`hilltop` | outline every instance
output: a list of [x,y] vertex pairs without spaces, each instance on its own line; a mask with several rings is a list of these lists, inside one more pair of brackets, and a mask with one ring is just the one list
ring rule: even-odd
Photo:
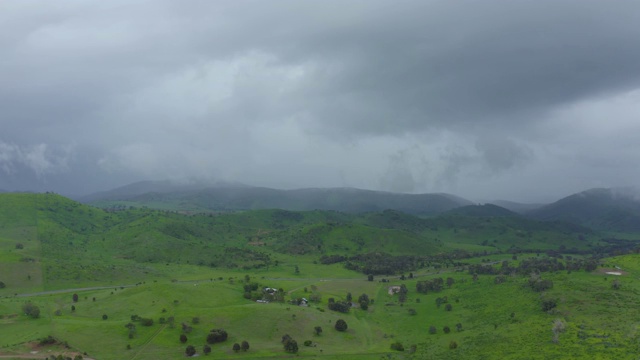
[[194,184],[188,185],[175,184],[168,182],[142,182],[109,191],[78,198],[82,202],[102,207],[125,206],[133,205],[153,208],[198,211],[227,211],[269,209],[279,209],[295,211],[328,210],[355,213],[371,212],[392,209],[416,215],[432,215],[461,206],[473,204],[470,201],[450,194],[407,194],[365,190],[352,188],[317,188],[286,190],[247,186],[241,184],[219,183],[211,185]]
[[640,196],[636,189],[628,188],[596,188],[577,193],[561,199],[553,203],[527,213],[527,215],[540,220],[559,220],[579,224],[600,230],[621,231],[640,231]]

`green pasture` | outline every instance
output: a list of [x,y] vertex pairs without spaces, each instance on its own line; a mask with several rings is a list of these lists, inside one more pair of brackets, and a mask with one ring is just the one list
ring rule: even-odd
[[[95,359],[183,359],[186,345],[194,345],[201,356],[209,329],[224,328],[230,335],[224,343],[212,345],[212,358],[427,359],[549,359],[554,358],[632,359],[640,349],[640,255],[634,254],[600,259],[600,268],[592,273],[583,271],[544,273],[540,276],[553,282],[553,288],[539,294],[528,286],[528,276],[507,276],[507,282],[495,284],[495,276],[480,275],[476,282],[463,267],[426,267],[412,270],[413,278],[400,279],[400,274],[377,275],[369,282],[366,274],[347,270],[343,263],[321,265],[321,255],[351,255],[375,252],[390,256],[409,255],[432,256],[462,250],[479,256],[458,260],[466,264],[508,262],[515,264],[528,257],[545,257],[544,250],[585,249],[599,245],[603,235],[579,227],[511,218],[480,219],[455,216],[421,219],[391,212],[358,216],[324,211],[296,212],[265,210],[232,213],[184,215],[169,211],[139,209],[111,212],[79,204],[54,194],[1,194],[0,199],[0,280],[7,286],[0,290],[0,355],[26,354],[37,340],[50,335]],[[278,302],[258,303],[244,298],[245,275],[262,287],[283,288],[286,300],[320,295],[320,302],[301,306]],[[346,314],[328,310],[328,299],[345,300],[349,292],[355,301],[363,293],[375,301],[365,311],[356,305]],[[417,293],[415,283],[436,277],[455,279],[453,285],[439,292]],[[299,355],[285,353],[279,339],[286,333],[298,341]],[[129,339],[127,327],[132,315],[153,319],[151,327],[136,323],[136,334]],[[21,309],[28,300],[41,309],[39,319],[28,318]],[[388,295],[389,287],[403,284],[409,291],[403,304],[398,294]],[[552,323],[560,319],[566,328],[553,343]],[[231,346],[244,340],[250,342],[250,351],[234,353]],[[184,345],[179,340],[183,323],[192,328]],[[344,333],[333,328],[338,319],[344,319],[350,328]],[[541,302],[552,299],[558,306],[547,312],[542,311]],[[507,249],[543,251],[517,254],[515,262]],[[403,352],[390,349],[397,341],[405,347]],[[322,326],[322,335],[314,335],[314,326]],[[447,303],[437,306],[436,299],[447,297]],[[623,272],[620,276],[604,274],[608,270]],[[72,301],[73,293],[80,295],[77,304]],[[308,339],[313,346],[302,345]],[[174,317],[174,327],[167,321]]]

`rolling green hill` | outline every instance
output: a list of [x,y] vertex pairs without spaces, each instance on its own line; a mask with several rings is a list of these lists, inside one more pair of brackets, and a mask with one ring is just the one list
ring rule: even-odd
[[[485,216],[505,213],[489,206],[424,218],[393,210],[360,214],[326,211],[255,210],[231,213],[203,213],[187,215],[174,212],[138,208],[110,211],[88,206],[55,194],[0,194],[0,279],[5,287],[0,289],[0,355],[4,358],[41,358],[61,354],[72,358],[84,352],[94,359],[183,359],[186,345],[194,345],[200,356],[210,329],[223,328],[229,333],[229,340],[212,345],[212,358],[249,358],[405,359],[416,358],[467,359],[626,358],[637,353],[640,338],[633,320],[638,316],[638,253],[603,259],[597,249],[610,244],[596,231],[571,223],[533,220],[520,216]],[[365,311],[358,302],[345,313],[329,310],[330,299],[343,302],[351,295],[355,300],[365,293],[373,301]],[[263,287],[281,289],[284,302],[258,303]],[[298,341],[298,355],[285,353],[280,339],[287,333]],[[422,292],[420,285],[446,279],[442,288]],[[39,309],[39,318],[30,318],[22,307],[28,302]],[[248,351],[233,352],[232,344],[246,340],[252,345]],[[407,296],[389,295],[390,287],[405,284]],[[338,318],[348,322],[348,331],[340,332],[333,328]],[[55,345],[38,345],[38,341],[53,335]],[[539,291],[531,285],[543,280],[552,284]],[[638,244],[630,242],[623,251],[638,252]],[[556,333],[551,330],[559,320],[565,329]],[[297,306],[301,298],[311,299],[308,306]],[[316,326],[324,328],[320,336],[313,333]],[[556,306],[543,310],[549,300]]]

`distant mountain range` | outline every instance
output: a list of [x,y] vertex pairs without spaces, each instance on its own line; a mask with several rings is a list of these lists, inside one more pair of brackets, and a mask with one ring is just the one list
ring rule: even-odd
[[377,212],[389,209],[419,216],[430,216],[446,212],[452,215],[493,217],[498,216],[522,216],[540,220],[557,220],[587,226],[594,229],[617,231],[640,231],[640,192],[632,188],[592,189],[568,196],[550,204],[526,204],[502,200],[489,202],[483,205],[478,205],[466,199],[454,195],[441,193],[419,194],[404,194],[348,188],[318,188],[287,190],[248,186],[240,183],[182,184],[165,181],[146,181],[132,184],[108,191],[81,197],[76,200],[100,207],[144,206],[159,209],[185,211],[234,211],[264,209],[281,209],[294,211],[329,210],[351,213]]
[[134,203],[142,206],[166,208],[173,208],[177,210],[201,210],[222,211],[268,209],[282,209],[295,211],[316,210],[332,210],[350,213],[357,213],[381,211],[391,209],[417,215],[433,215],[462,206],[471,205],[471,201],[449,194],[405,194],[346,188],[317,188],[290,190],[283,190],[226,183],[221,183],[208,186],[198,185],[178,185],[168,182],[142,182],[129,185],[109,191],[78,198],[76,200],[102,207],[121,204]]

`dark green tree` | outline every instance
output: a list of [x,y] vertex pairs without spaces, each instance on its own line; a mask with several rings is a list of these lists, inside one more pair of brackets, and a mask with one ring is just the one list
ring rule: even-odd
[[179,338],[180,342],[182,343],[186,343],[188,340],[187,336],[185,334],[181,334]]
[[248,349],[249,351],[250,346],[248,342],[248,341],[245,340],[241,342],[241,349],[246,352]]
[[232,347],[233,351],[235,352],[239,352],[241,348],[239,343],[234,343]]
[[188,345],[185,351],[186,355],[190,357],[196,354],[196,350],[194,346],[190,345]]
[[78,302],[79,298],[78,294],[74,293],[72,296],[73,303],[74,302]]
[[228,334],[224,329],[212,329],[208,335],[206,339],[207,343],[212,344],[220,342],[226,341]]
[[284,344],[284,348],[286,352],[292,353],[296,353],[298,352],[298,348],[297,341],[293,339],[288,339]]
[[323,330],[322,331],[322,327],[318,326],[314,327],[314,330],[316,335],[320,335],[321,334]]
[[6,288],[6,284],[4,282],[0,281],[0,289],[5,288]]
[[348,328],[348,326],[345,320],[341,319],[340,319],[336,321],[335,325],[335,329],[342,332],[347,330]]
[[211,352],[211,346],[207,344],[206,343],[203,347],[203,352],[206,356],[207,355]]

